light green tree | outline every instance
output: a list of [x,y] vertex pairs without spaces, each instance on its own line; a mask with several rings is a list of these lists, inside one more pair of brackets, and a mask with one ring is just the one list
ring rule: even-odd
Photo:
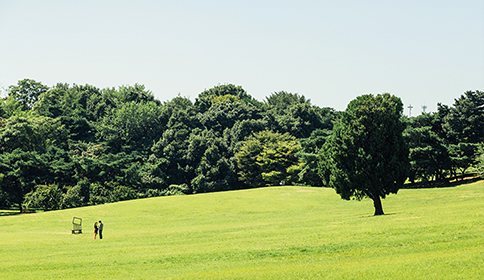
[[297,176],[302,169],[302,163],[296,154],[301,150],[301,146],[295,137],[287,133],[283,134],[269,131],[262,131],[254,134],[245,141],[243,141],[239,151],[234,155],[237,163],[239,180],[249,187],[259,187],[267,185],[278,185],[282,182],[289,183],[297,182]]
[[63,193],[57,184],[52,184],[48,185],[36,185],[35,190],[29,193],[25,197],[25,202],[28,208],[40,208],[46,211],[52,210],[56,210],[61,209],[61,206],[63,197]]

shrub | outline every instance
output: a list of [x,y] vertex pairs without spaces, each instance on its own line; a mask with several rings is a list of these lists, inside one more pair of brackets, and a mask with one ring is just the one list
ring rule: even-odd
[[34,190],[26,195],[24,202],[28,208],[40,208],[46,211],[60,209],[63,197],[62,191],[57,184],[53,184],[49,185],[37,185]]
[[163,195],[167,196],[178,195],[183,195],[188,191],[188,187],[186,184],[182,184],[180,185],[171,185],[167,188],[164,191]]
[[138,194],[139,198],[147,198],[163,196],[164,194],[164,190],[154,189],[147,189],[143,192]]
[[133,199],[137,198],[137,194],[136,191],[126,186],[118,185],[116,186],[115,186],[111,192],[110,196],[110,200],[111,202],[127,200]]
[[77,186],[70,187],[67,191],[62,200],[62,208],[71,208],[83,206],[84,204],[83,198],[80,195],[81,191],[81,187],[79,185],[75,185]]
[[477,161],[476,168],[478,173],[480,177],[484,179],[484,143],[481,143],[478,149],[477,157]]
[[93,205],[102,204],[110,202],[109,194],[109,190],[104,186],[99,183],[91,183],[89,189],[89,205]]
[[70,208],[79,207],[87,205],[90,201],[90,186],[91,184],[88,179],[83,179],[78,182],[76,186],[69,187],[66,193],[63,197],[62,204],[62,208]]

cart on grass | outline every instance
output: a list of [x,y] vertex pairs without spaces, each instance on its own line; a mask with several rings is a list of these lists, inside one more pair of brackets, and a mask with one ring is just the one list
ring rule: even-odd
[[82,220],[81,218],[73,217],[72,223],[73,225],[72,234],[81,233],[82,233]]

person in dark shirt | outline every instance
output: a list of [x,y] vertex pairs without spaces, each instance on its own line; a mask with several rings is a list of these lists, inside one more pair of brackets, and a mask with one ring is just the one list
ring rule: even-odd
[[94,227],[94,238],[95,240],[98,233],[98,224],[99,223],[95,222]]
[[103,238],[102,234],[103,228],[103,222],[102,224],[101,220],[99,220],[99,238],[101,239]]

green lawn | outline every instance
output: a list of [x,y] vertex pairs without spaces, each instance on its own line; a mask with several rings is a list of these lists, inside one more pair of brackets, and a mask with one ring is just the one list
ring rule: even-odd
[[[374,218],[372,200],[344,201],[331,189],[303,187],[278,187],[186,196],[153,198],[66,210],[22,215],[0,216],[0,279],[66,279],[70,278],[93,279],[484,279],[484,181],[449,188],[401,190],[398,195],[393,195],[382,201],[386,215]],[[93,240],[92,225],[98,219],[104,220],[104,240]],[[83,218],[84,234],[70,235],[71,221],[74,216]]]

